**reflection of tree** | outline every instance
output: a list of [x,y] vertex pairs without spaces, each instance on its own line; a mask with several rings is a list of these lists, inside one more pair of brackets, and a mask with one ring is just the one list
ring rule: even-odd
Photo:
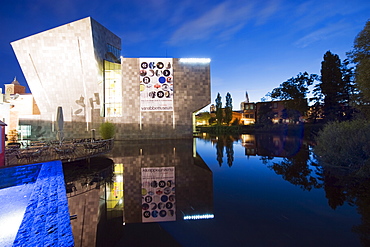
[[360,239],[363,246],[370,246],[370,181],[367,179],[370,175],[368,172],[367,176],[361,176],[361,177],[354,175],[350,169],[341,169],[330,167],[326,167],[323,169],[324,181],[324,188],[329,206],[335,209],[339,206],[342,206],[346,202],[352,206],[356,205],[358,212],[361,216],[362,224],[353,227],[353,231],[359,234]]
[[274,157],[270,156],[261,156],[260,160],[262,161],[262,164],[267,165],[269,162],[270,161],[274,159]]
[[361,192],[361,194],[357,195],[356,205],[358,206],[358,210],[357,208],[358,213],[362,216],[361,218],[362,222],[360,225],[356,226],[353,227],[353,231],[360,235],[360,240],[363,246],[370,246],[370,197],[369,193],[370,189],[370,183],[368,179],[365,183],[365,180],[360,186],[357,191]]
[[310,160],[309,149],[307,145],[302,145],[299,151],[294,156],[290,157],[286,157],[280,162],[273,162],[273,164],[268,166],[270,169],[274,170],[276,174],[281,175],[287,181],[295,185],[300,186],[302,189],[310,191],[313,188],[320,188],[321,185],[316,177],[312,176],[313,170],[309,167],[308,162]]
[[217,136],[216,147],[217,160],[220,166],[222,166],[223,160],[223,156],[224,148],[226,149],[225,152],[226,150],[227,163],[229,167],[231,167],[233,163],[234,159],[234,154],[233,143],[239,139],[241,138],[239,136],[237,137],[229,135],[220,135],[222,136]]
[[223,160],[223,153],[224,147],[223,138],[218,138],[216,145],[216,148],[217,160],[219,164],[219,166],[222,166]]
[[231,167],[233,163],[234,157],[233,143],[234,141],[230,139],[227,139],[226,142],[226,148],[227,162],[229,167]]

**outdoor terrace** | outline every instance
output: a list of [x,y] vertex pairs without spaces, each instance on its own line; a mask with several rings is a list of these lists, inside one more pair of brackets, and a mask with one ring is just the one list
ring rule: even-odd
[[31,164],[56,160],[60,160],[63,162],[67,162],[86,159],[109,152],[113,146],[113,139],[102,140],[84,139],[74,139],[74,140],[58,142],[58,141],[43,142],[39,141],[26,144],[18,143],[8,143],[5,152],[5,166]]

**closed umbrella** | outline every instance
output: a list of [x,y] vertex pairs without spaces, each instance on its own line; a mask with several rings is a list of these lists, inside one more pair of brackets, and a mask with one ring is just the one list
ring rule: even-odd
[[57,115],[56,119],[57,127],[56,125],[57,133],[57,140],[61,141],[60,142],[60,144],[63,140],[63,129],[64,121],[63,114],[63,110],[61,106],[60,105],[57,109]]

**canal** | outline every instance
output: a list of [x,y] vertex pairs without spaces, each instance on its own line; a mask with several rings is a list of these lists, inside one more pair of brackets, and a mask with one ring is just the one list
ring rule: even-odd
[[368,246],[370,235],[369,181],[363,178],[355,179],[346,177],[347,171],[341,169],[321,167],[314,158],[312,143],[295,136],[263,135],[213,136],[205,135],[189,140],[138,141],[132,142],[116,141],[112,152],[104,158],[91,159],[90,163],[73,163],[64,165],[65,176],[72,227],[76,246],[337,246]]

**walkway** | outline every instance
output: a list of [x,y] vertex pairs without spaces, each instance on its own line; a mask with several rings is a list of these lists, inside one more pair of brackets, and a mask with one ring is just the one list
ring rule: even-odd
[[55,141],[53,142],[33,142],[25,148],[14,145],[8,145],[6,148],[6,153],[5,164],[6,166],[30,164],[43,162],[56,160],[60,160],[63,162],[67,162],[86,159],[109,152],[113,147],[114,139],[90,141],[92,139],[78,139],[80,140],[65,141],[61,143]]

